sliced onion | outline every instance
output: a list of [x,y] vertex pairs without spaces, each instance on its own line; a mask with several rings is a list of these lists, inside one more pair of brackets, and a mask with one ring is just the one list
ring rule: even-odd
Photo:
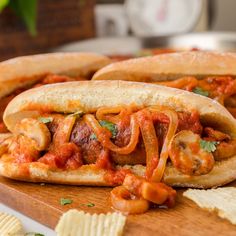
[[[164,203],[174,194],[171,193],[176,191],[169,187],[163,183],[157,183],[145,180],[144,178],[136,176],[132,174],[127,174],[124,180],[123,185],[130,193],[149,201],[160,205]],[[175,199],[175,196],[172,197]]]
[[149,178],[152,176],[153,171],[158,163],[159,157],[158,139],[157,138],[155,128],[153,124],[153,122],[151,118],[151,114],[149,110],[145,109],[144,109],[140,111],[136,113],[136,114],[139,124],[143,140],[146,152],[146,177]]
[[163,176],[165,170],[166,164],[168,157],[168,147],[173,137],[174,136],[178,126],[178,116],[176,112],[167,108],[161,107],[150,107],[150,111],[151,110],[163,113],[167,116],[168,116],[169,120],[170,120],[168,129],[167,134],[164,141],[160,155],[160,158],[157,166],[153,173],[151,180],[155,182],[160,182]]
[[147,200],[156,204],[160,205],[164,203],[167,200],[168,196],[168,191],[165,189],[161,187],[160,183],[149,182],[145,181],[142,185],[141,192],[142,197]]
[[14,129],[14,133],[23,135],[35,141],[35,148],[40,151],[47,149],[51,141],[51,136],[50,132],[45,124],[41,122],[36,119],[32,118],[24,118],[18,123],[16,125]]
[[97,119],[100,120],[107,120],[107,117],[104,115],[111,114],[116,114],[120,113],[123,108],[124,110],[124,107],[120,106],[116,106],[118,107],[111,107],[113,108],[107,107],[102,107],[97,110],[96,115]]
[[155,82],[155,84],[165,85],[165,86],[177,88],[181,89],[185,89],[189,91],[191,90],[198,85],[199,82],[196,77],[188,76],[184,77],[183,77],[176,80],[171,81]]
[[58,128],[57,128],[53,138],[53,145],[54,143],[56,147],[57,146],[61,144],[69,142],[70,137],[74,124],[76,120],[76,117],[74,116],[68,116],[63,119],[63,121],[59,124]]
[[134,115],[131,116],[130,124],[131,128],[131,136],[130,141],[127,145],[123,147],[119,147],[110,141],[111,134],[108,130],[100,126],[99,122],[95,119],[94,115],[89,114],[85,114],[84,118],[87,124],[90,126],[97,137],[98,141],[106,148],[119,154],[128,154],[132,152],[135,148],[138,142],[139,136],[139,126],[137,121]]
[[111,203],[114,209],[115,209],[124,213],[131,214],[140,214],[146,212],[149,208],[149,203],[147,200],[143,199],[135,199],[134,195],[133,195],[123,186],[118,186],[120,187],[115,187],[111,192]]

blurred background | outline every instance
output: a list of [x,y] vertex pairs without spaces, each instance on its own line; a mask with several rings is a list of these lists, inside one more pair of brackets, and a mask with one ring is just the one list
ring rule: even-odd
[[56,51],[93,51],[108,54],[117,54],[128,55],[136,53],[145,48],[203,49],[212,50],[212,49],[233,51],[236,47],[236,16],[235,12],[236,4],[236,0],[229,0],[225,1],[219,0],[96,0],[59,0],[55,1],[49,0],[0,0],[0,60],[6,59],[17,56]]

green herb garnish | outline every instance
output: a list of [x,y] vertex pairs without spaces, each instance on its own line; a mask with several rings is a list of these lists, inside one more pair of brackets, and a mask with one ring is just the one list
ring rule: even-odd
[[214,152],[216,149],[216,145],[220,144],[219,143],[219,142],[214,141],[210,141],[202,140],[201,138],[200,143],[200,147],[204,150],[208,152]]
[[204,90],[200,87],[196,87],[191,91],[193,92],[200,95],[208,97],[209,96],[209,92]]
[[0,12],[8,5],[10,0],[0,0]]
[[86,204],[81,204],[82,206],[93,207],[96,205],[93,203],[88,203]]
[[70,116],[76,116],[78,118],[82,117],[85,113],[82,111],[78,111],[69,115]]
[[46,236],[44,234],[33,232],[29,232],[24,235],[26,236]]
[[28,30],[31,35],[31,36],[35,36],[37,33],[36,27],[37,9],[37,0],[10,0],[8,5],[12,8],[16,15],[22,19],[27,27]]
[[115,138],[117,134],[118,130],[117,132],[117,129],[116,125],[108,121],[102,120],[99,121],[99,122],[101,126],[109,130],[112,134],[112,138]]
[[39,117],[38,120],[43,123],[45,124],[49,123],[53,121],[53,118],[51,117]]
[[[117,129],[116,125],[108,121],[102,120],[100,120],[99,123],[101,126],[107,129],[111,132],[112,136],[112,138],[115,138],[117,134]],[[93,133],[90,135],[90,139],[93,140],[97,140],[97,138],[96,134]]]
[[63,198],[60,199],[60,204],[63,205],[71,204],[73,201],[74,200]]
[[91,141],[92,140],[96,140],[97,138],[95,134],[93,132],[90,136]]
[[153,55],[153,52],[150,50],[142,50],[136,53],[135,54],[136,57],[140,57],[151,56]]

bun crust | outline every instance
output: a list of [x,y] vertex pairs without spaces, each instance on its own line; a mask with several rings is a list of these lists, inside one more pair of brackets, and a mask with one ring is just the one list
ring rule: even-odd
[[200,114],[201,122],[209,124],[229,134],[236,138],[236,122],[230,113],[222,106],[212,99],[185,91],[167,87],[150,84],[133,82],[119,81],[81,81],[79,82],[71,82],[47,85],[25,91],[13,99],[8,105],[3,116],[4,121],[8,129],[13,132],[14,125],[22,118],[32,116],[30,117],[39,116],[39,112],[73,113],[77,111],[92,112],[103,106],[133,105],[140,107],[155,105],[169,106],[175,110],[191,112],[193,110],[197,110]]
[[[13,179],[31,182],[45,182],[62,184],[77,185],[104,186],[114,186],[106,181],[106,174],[108,174],[108,170],[98,169],[94,164],[84,165],[77,170],[71,171],[52,170],[45,164],[37,162],[31,163],[17,164],[11,161],[7,161],[8,157],[5,154],[0,160],[0,174],[6,177]],[[232,158],[216,163],[212,171],[206,175],[198,176],[190,176],[184,175],[177,171],[174,167],[170,165],[166,167],[163,179],[163,182],[171,186],[182,187],[203,188],[205,189],[224,185],[236,179],[236,156],[232,157]],[[123,168],[130,169],[135,174],[139,176],[144,176],[145,171],[145,167],[141,165],[137,165],[131,166],[127,165]],[[118,170],[121,166],[117,166]]]
[[163,181],[167,184],[172,186],[181,187],[203,188],[210,188],[215,187],[222,186],[235,180],[236,178],[236,156],[230,158],[223,161],[216,161],[214,166],[212,170],[208,174],[199,176],[191,176],[185,175],[177,171],[177,169],[172,166],[168,166],[165,171],[164,177]]
[[[202,96],[185,91],[150,84],[120,81],[84,81],[80,82],[71,82],[44,86],[25,91],[13,99],[9,104],[4,113],[4,121],[10,131],[13,131],[15,124],[23,118],[40,116],[40,112],[52,112],[72,113],[77,111],[92,112],[103,106],[134,105],[141,108],[146,106],[155,105],[161,105],[170,107],[178,111],[183,111],[190,112],[196,109],[200,114],[201,122],[217,128],[229,134],[233,137],[236,137],[236,121],[226,109],[213,100]],[[2,158],[0,161],[0,174],[12,178],[28,181],[43,181],[72,184],[107,185],[104,181],[105,170],[94,171],[94,167],[84,166],[77,170],[72,172],[52,171],[48,169],[46,165],[40,165],[37,163],[23,164],[33,166],[38,168],[30,170],[30,175],[24,177],[19,174],[20,164],[13,163]],[[174,186],[206,188],[221,185],[230,182],[236,178],[236,156],[217,163],[208,175],[191,177],[182,174],[171,166],[167,167],[164,178],[164,182]],[[132,170],[140,174],[144,173],[144,167],[131,166]]]
[[179,77],[187,75],[194,76],[200,78],[204,76],[217,75],[236,75],[236,53],[220,53],[214,52],[192,51],[187,52],[183,52],[164,54],[159,55],[155,56],[146,57],[119,62],[111,64],[105,67],[100,70],[93,76],[93,80],[125,80],[129,81],[150,82],[155,82],[167,80],[173,80]]
[[111,60],[107,57],[93,53],[51,53],[49,54],[42,54],[29,56],[25,56],[16,58],[1,62],[0,65],[0,99],[5,96],[17,89],[34,83],[44,75],[48,73],[53,73],[74,76],[84,76],[86,77],[92,73],[109,64]]

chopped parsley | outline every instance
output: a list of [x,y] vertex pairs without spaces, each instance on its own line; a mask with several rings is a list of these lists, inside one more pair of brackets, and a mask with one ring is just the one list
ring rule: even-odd
[[93,132],[90,136],[91,141],[92,140],[96,140],[97,138],[95,134]]
[[74,200],[63,198],[60,199],[60,204],[63,205],[71,204],[73,201]]
[[204,150],[208,152],[214,152],[216,149],[216,145],[220,144],[219,143],[219,142],[214,141],[210,141],[202,140],[201,138],[200,143],[200,147]]
[[88,203],[86,204],[81,204],[82,206],[93,207],[96,205],[93,203]]
[[143,57],[148,56],[152,56],[153,54],[151,50],[143,50],[138,52],[134,55],[137,57]]
[[[117,129],[116,125],[108,121],[102,120],[100,120],[99,123],[101,126],[107,129],[111,132],[112,136],[112,138],[115,138],[117,134]],[[97,140],[96,134],[92,133],[90,136],[90,139],[93,140]]]
[[196,87],[191,91],[193,92],[200,95],[208,97],[209,96],[209,92],[205,90],[204,90],[200,87]]
[[108,121],[102,120],[99,121],[99,122],[101,126],[109,130],[112,134],[112,138],[115,138],[117,134],[118,130],[117,132],[117,129],[116,125]]
[[49,123],[53,121],[53,118],[51,117],[39,117],[38,120],[39,121],[45,124]]
[[33,232],[29,232],[24,235],[26,236],[46,236],[44,234]]
[[78,111],[69,115],[70,116],[76,116],[78,118],[82,117],[84,114],[84,112],[82,111]]

